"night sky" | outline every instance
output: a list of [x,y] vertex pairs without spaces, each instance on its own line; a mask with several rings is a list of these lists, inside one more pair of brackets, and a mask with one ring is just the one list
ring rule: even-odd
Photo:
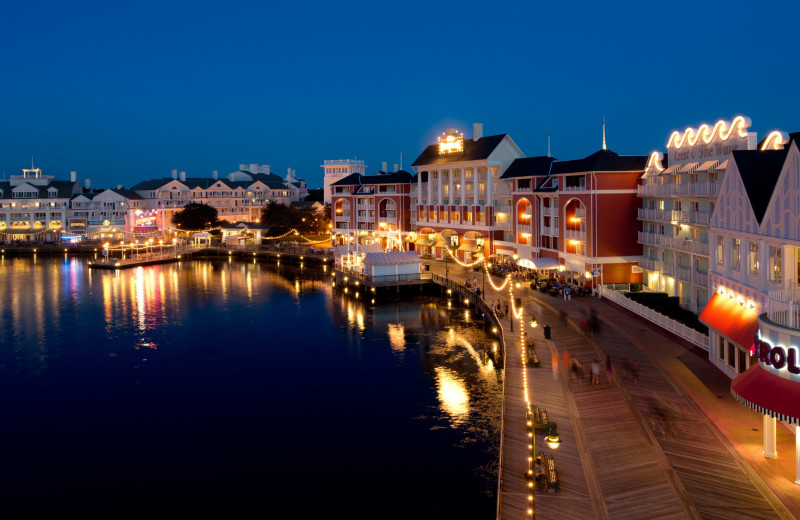
[[451,125],[472,138],[472,122],[484,123],[484,136],[508,132],[526,156],[547,154],[547,130],[552,132],[552,154],[560,159],[582,158],[601,147],[601,120],[605,116],[608,148],[622,154],[643,154],[664,149],[670,131],[743,114],[749,116],[760,139],[773,129],[800,131],[800,102],[795,90],[800,81],[796,34],[800,2],[609,1],[527,2],[197,2],[3,2],[0,13],[0,175],[15,175],[32,162],[60,179],[68,179],[70,169],[92,179],[92,187],[130,186],[143,179],[169,176],[172,169],[186,170],[188,176],[207,176],[215,169],[226,175],[241,163],[269,164],[282,177],[290,166],[313,187],[321,187],[323,159],[364,158],[370,172],[401,161],[406,170],[425,146]]

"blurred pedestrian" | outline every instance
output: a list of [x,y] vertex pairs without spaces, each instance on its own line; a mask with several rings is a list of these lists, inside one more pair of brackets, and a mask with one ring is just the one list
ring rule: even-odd
[[598,360],[594,359],[591,364],[590,382],[593,386],[599,384],[600,364]]
[[611,382],[613,378],[613,367],[612,362],[610,356],[608,356],[607,355],[605,364],[607,373],[608,381]]
[[559,362],[559,358],[557,353],[554,349],[552,352],[551,359],[551,363],[553,372],[554,380],[558,381]]

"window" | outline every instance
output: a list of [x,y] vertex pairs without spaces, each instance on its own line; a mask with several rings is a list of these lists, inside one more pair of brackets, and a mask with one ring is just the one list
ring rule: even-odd
[[781,282],[782,278],[781,271],[782,271],[781,252],[781,247],[769,246],[769,279],[773,282]]
[[718,338],[718,356],[720,360],[724,359],[725,353],[725,343],[726,341],[723,336],[719,335]]
[[732,240],[732,260],[731,265],[732,269],[737,271],[740,269],[741,245],[741,239],[736,238]]
[[718,235],[717,240],[717,248],[716,252],[717,260],[717,264],[721,266],[724,265],[724,237]]
[[758,243],[754,242],[749,242],[749,266],[751,275],[757,275],[759,272],[758,251],[759,247]]
[[728,357],[727,361],[730,367],[735,367],[736,359],[736,350],[737,350],[734,344],[732,343],[728,343]]

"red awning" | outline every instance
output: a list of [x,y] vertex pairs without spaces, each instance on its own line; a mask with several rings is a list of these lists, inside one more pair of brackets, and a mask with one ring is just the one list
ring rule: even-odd
[[754,337],[759,328],[759,325],[756,312],[741,305],[736,301],[725,296],[715,293],[699,315],[699,320],[720,333],[746,350],[750,350],[754,342]]
[[785,379],[766,370],[757,363],[734,379],[731,386],[731,392],[738,400],[761,413],[775,417],[779,420],[796,424],[800,423],[800,401],[796,397],[800,388],[800,382]]

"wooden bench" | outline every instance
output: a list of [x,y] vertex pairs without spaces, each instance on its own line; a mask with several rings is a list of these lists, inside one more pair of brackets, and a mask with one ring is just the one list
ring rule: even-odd
[[550,423],[549,423],[546,410],[540,408],[536,405],[534,405],[528,417],[528,421],[533,423],[532,424],[535,434],[540,434],[545,432],[549,432],[550,428]]
[[545,491],[552,489],[556,492],[560,492],[560,484],[557,469],[553,457],[548,455],[546,456],[541,453],[538,455],[542,458],[545,474],[545,482],[546,484]]

